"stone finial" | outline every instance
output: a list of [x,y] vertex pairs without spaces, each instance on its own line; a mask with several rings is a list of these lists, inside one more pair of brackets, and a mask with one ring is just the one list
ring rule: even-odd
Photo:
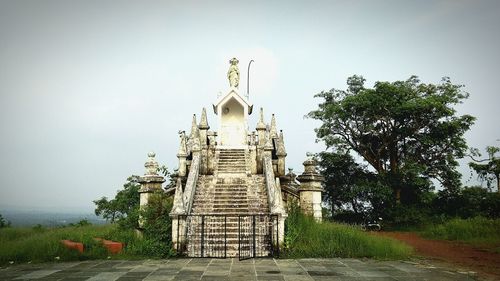
[[189,138],[192,139],[199,137],[198,125],[197,124],[196,114],[193,114],[192,125],[190,134]]
[[272,114],[271,122],[270,133],[270,137],[273,139],[277,139],[279,137],[277,131],[276,121],[275,116],[276,115]]
[[316,169],[317,161],[311,156],[310,156],[303,162],[304,168],[304,172],[300,175],[297,178],[298,181],[302,183],[304,188],[305,187],[309,185],[304,185],[304,183],[310,183],[314,182],[316,184],[312,184],[311,187],[321,189],[321,182],[323,182],[324,178],[321,174],[318,173]]
[[317,162],[311,157],[310,157],[303,162],[305,173],[314,174],[318,174],[316,170],[316,168]]
[[200,122],[198,128],[201,130],[207,130],[211,127],[208,124],[206,110],[206,108],[203,108],[202,111]]
[[159,166],[156,160],[155,159],[155,153],[153,152],[149,152],[148,155],[148,159],[144,165],[146,169],[145,175],[157,176],[158,174],[158,168]]
[[178,157],[187,157],[187,146],[186,142],[185,131],[181,131],[179,132],[180,138],[180,143],[179,150],[177,156]]
[[261,106],[260,111],[259,120],[256,126],[256,130],[265,130],[266,128],[266,126],[264,122],[264,116],[263,109]]
[[284,139],[283,132],[284,131],[280,130],[280,133],[277,146],[277,150],[276,155],[279,156],[285,156],[287,155],[284,143]]
[[186,213],[184,201],[183,196],[182,186],[182,182],[180,178],[177,179],[177,180],[174,198],[172,209],[170,215],[182,215]]

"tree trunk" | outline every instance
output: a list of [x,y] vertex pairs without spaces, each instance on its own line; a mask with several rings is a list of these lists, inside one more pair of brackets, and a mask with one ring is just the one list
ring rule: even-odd
[[395,146],[391,145],[390,154],[390,172],[392,177],[398,179],[398,181],[396,184],[399,186],[393,186],[394,192],[395,190],[395,195],[396,203],[401,203],[401,189],[399,180],[399,176],[395,176],[397,175],[398,166],[397,157],[397,150],[393,147]]

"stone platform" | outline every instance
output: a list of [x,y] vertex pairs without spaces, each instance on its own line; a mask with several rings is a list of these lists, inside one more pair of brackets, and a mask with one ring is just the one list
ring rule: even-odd
[[369,259],[300,259],[296,260],[284,259],[253,259],[241,261],[237,259],[221,259],[193,258],[185,259],[128,261],[115,260],[72,262],[24,265],[19,265],[0,268],[0,280],[87,280],[91,281],[136,280],[181,280],[185,281],[196,280],[239,280],[243,281],[258,280],[312,281],[317,280],[356,280],[360,281],[377,280],[403,280],[407,281],[416,280],[434,280],[445,281],[478,280],[473,276],[452,269],[435,266],[425,261],[410,262],[406,261],[377,261]]

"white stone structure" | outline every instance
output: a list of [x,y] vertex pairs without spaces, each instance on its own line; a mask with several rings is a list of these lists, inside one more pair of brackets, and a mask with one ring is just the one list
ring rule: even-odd
[[237,89],[232,87],[227,95],[221,96],[217,102],[213,105],[214,113],[218,115],[219,121],[219,143],[220,147],[229,148],[244,148],[248,143],[247,137],[248,135],[248,117],[252,112],[253,106],[249,103],[247,99],[239,94]]
[[[265,123],[263,109],[260,107],[260,117],[254,131],[249,130],[248,117],[252,112],[253,106],[244,95],[240,95],[237,86],[239,82],[239,72],[236,59],[232,59],[228,77],[231,86],[225,95],[221,95],[213,105],[214,112],[219,120],[218,132],[210,131],[206,110],[203,107],[199,125],[195,114],[188,137],[184,131],[180,131],[180,144],[177,156],[179,160],[178,176],[175,188],[166,191],[174,196],[174,204],[170,215],[172,219],[172,236],[175,250],[183,250],[190,256],[210,256],[219,250],[217,237],[224,237],[224,253],[228,256],[237,256],[241,241],[241,218],[259,217],[258,221],[253,218],[254,237],[256,228],[260,236],[270,236],[256,242],[252,246],[254,252],[269,253],[265,240],[277,245],[284,241],[284,222],[287,216],[285,202],[298,201],[305,212],[314,216],[317,220],[321,220],[321,184],[322,178],[315,170],[314,161],[308,160],[304,163],[306,172],[297,178],[291,171],[286,175],[284,135],[282,131],[278,132],[276,118],[273,114],[269,124]],[[142,181],[141,198],[147,201],[147,195],[152,178],[156,188],[160,180],[157,175],[146,175]],[[265,232],[271,227],[273,233]],[[266,216],[273,218],[267,221]],[[216,218],[224,218],[223,222]],[[205,237],[206,232],[211,235]]]

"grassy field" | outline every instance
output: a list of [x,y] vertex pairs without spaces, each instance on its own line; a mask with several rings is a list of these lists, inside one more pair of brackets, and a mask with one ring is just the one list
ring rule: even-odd
[[434,225],[426,227],[422,234],[422,236],[427,238],[448,240],[464,242],[476,246],[483,246],[495,248],[500,252],[500,219],[493,220],[480,217],[468,219],[453,219],[441,225]]
[[[140,243],[132,231],[118,231],[117,226],[111,225],[91,226],[51,228],[36,227],[32,228],[4,228],[0,229],[0,265],[11,263],[39,262],[61,260],[61,261],[105,258],[109,257],[107,251],[97,242],[93,238],[98,237],[122,242],[128,245],[125,252],[115,257],[125,257],[129,258],[137,255],[132,253],[138,246],[133,246]],[[82,255],[74,250],[69,250],[63,247],[59,241],[63,239],[67,239],[84,243],[85,251]]]
[[404,259],[409,257],[412,253],[412,248],[403,243],[390,238],[373,236],[363,231],[356,227],[347,225],[327,222],[319,223],[315,222],[311,217],[305,216],[299,212],[291,211],[286,223],[286,228],[284,256],[288,258],[308,258],[319,257],[323,258],[340,257],[368,257],[380,259]]

